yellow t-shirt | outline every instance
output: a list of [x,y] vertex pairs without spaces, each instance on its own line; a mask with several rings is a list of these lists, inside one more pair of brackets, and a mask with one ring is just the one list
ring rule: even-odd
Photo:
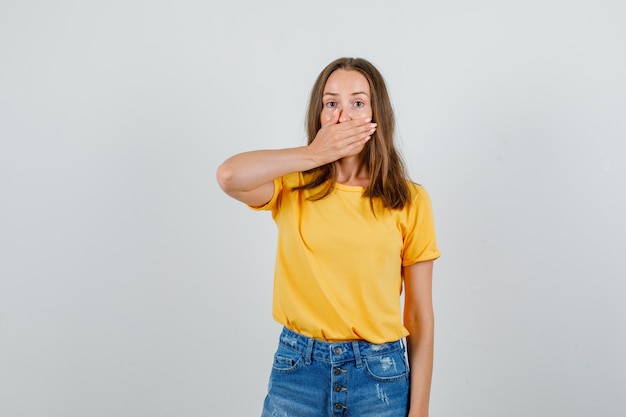
[[375,343],[396,341],[409,334],[402,322],[400,296],[402,289],[402,267],[421,261],[431,260],[440,256],[436,241],[430,198],[422,186],[410,183],[411,202],[402,210],[384,209],[381,203],[375,200],[376,215],[371,210],[369,198],[363,196],[364,187],[337,184],[330,195],[320,200],[312,201],[306,199],[316,191],[293,191],[292,188],[304,183],[302,173],[294,173],[274,180],[274,195],[266,205],[254,209],[270,210],[278,229],[278,241],[274,281],[273,318],[292,330],[309,337],[327,340],[344,340],[363,339]]

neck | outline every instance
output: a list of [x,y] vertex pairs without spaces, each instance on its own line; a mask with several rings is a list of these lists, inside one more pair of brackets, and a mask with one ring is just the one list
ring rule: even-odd
[[336,162],[336,170],[337,174],[336,179],[337,183],[348,185],[363,186],[369,186],[369,170],[367,165],[363,159],[362,155],[359,155],[343,158]]

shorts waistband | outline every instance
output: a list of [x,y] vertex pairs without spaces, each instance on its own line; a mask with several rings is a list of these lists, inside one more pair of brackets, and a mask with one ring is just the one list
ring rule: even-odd
[[382,355],[405,348],[403,340],[381,344],[376,344],[362,340],[330,342],[308,337],[295,332],[285,327],[281,333],[279,343],[288,348],[303,353],[306,361],[308,362],[312,359],[322,360],[335,363],[355,360],[359,364],[362,358],[370,356]]

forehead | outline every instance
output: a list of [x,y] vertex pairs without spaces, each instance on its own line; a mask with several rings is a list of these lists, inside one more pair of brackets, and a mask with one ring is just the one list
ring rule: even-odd
[[331,74],[327,80],[324,89],[324,94],[329,93],[346,93],[350,94],[359,92],[361,93],[370,94],[370,88],[369,83],[363,74],[355,70],[350,70],[338,69]]

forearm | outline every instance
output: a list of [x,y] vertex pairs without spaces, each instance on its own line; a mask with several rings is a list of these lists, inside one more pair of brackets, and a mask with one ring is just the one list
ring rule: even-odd
[[432,298],[432,282],[433,260],[420,262],[404,268],[405,286],[405,297],[404,324],[409,332],[407,339],[408,355],[411,370],[410,391],[410,408],[409,417],[427,417],[428,415],[433,363],[434,339],[434,316]]
[[370,123],[370,119],[359,119],[325,126],[320,129],[313,142],[307,146],[274,150],[262,150],[247,152],[235,155],[225,161],[217,170],[217,179],[221,188],[229,195],[241,201],[251,205],[259,205],[267,202],[272,195],[273,189],[273,180],[279,177],[290,173],[306,171],[335,161],[344,157],[357,155],[361,151],[375,130],[376,124]]
[[408,356],[411,370],[410,377],[410,410],[409,417],[427,417],[428,415],[433,365],[434,339],[434,320],[432,314],[428,317],[412,318],[405,318],[405,325],[411,333],[407,338]]
[[217,179],[222,189],[229,194],[239,192],[249,192],[286,174],[308,170],[320,165],[316,160],[314,154],[305,146],[301,147],[273,150],[258,150],[235,155],[226,160],[217,170]]

